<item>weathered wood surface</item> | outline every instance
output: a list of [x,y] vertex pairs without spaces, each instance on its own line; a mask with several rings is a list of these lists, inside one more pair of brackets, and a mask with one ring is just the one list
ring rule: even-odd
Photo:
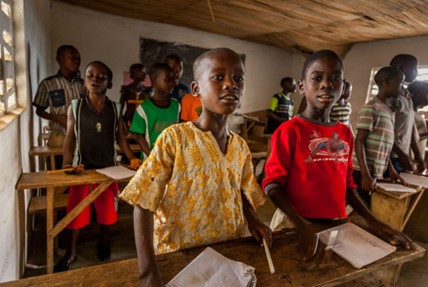
[[[257,286],[269,287],[304,286],[336,286],[367,274],[422,257],[425,250],[418,246],[413,250],[408,251],[400,250],[362,269],[356,269],[333,253],[333,265],[327,268],[308,271],[304,271],[300,266],[301,251],[297,236],[294,232],[286,234],[281,232],[274,235],[274,243],[271,252],[276,271],[274,275],[270,273],[263,248],[251,238],[243,238],[235,240],[211,245],[218,252],[231,259],[243,262],[254,267],[257,279]],[[44,275],[0,284],[1,287],[47,286],[51,287],[60,286],[138,286],[137,275],[137,259],[130,259],[59,273]],[[168,282],[199,254],[206,247],[198,247],[158,256],[158,261],[164,281]]]

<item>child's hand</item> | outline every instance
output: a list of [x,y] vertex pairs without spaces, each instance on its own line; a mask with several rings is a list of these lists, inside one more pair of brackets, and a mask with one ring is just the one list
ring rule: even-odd
[[379,221],[375,222],[373,222],[371,226],[376,234],[384,240],[390,244],[396,246],[401,246],[405,248],[405,249],[409,249],[414,248],[413,242],[412,241],[408,236],[401,232],[390,227],[390,226],[383,223]]
[[[82,164],[80,164],[76,166],[71,166],[72,169],[70,170],[66,170],[65,173],[70,174],[77,174],[81,173],[84,169],[84,165]],[[64,168],[70,168],[70,166],[64,166]]]
[[270,228],[258,220],[255,220],[251,225],[249,221],[248,226],[250,232],[259,243],[262,243],[264,238],[265,239],[270,249],[272,246],[272,232]]
[[393,183],[399,182],[401,184],[405,186],[408,186],[408,184],[395,170],[392,172],[390,172],[390,176]]
[[140,159],[136,158],[132,159],[131,158],[129,168],[135,170],[137,170],[140,166],[142,163],[142,161]]
[[372,175],[368,175],[366,176],[362,176],[361,183],[361,185],[362,189],[368,192],[369,192],[375,189],[376,187],[376,179],[370,176]]

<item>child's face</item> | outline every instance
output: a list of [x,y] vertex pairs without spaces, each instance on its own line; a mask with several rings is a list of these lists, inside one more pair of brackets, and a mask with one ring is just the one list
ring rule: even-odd
[[165,94],[169,94],[173,91],[175,84],[175,79],[174,74],[172,70],[160,70],[156,78],[154,80],[152,85],[158,93]]
[[74,49],[67,49],[57,58],[59,66],[63,69],[71,73],[75,73],[78,72],[80,66],[81,58],[80,60],[80,55],[78,51]]
[[209,56],[201,62],[201,72],[197,80],[197,81],[192,82],[192,93],[201,95],[201,99],[204,109],[220,115],[227,115],[233,113],[238,106],[244,91],[244,71],[242,62],[238,55],[229,52],[223,52]]
[[385,85],[387,97],[397,97],[403,93],[403,85],[405,77],[403,74],[400,74],[391,79],[385,81]]
[[91,94],[106,94],[107,89],[111,88],[112,85],[105,67],[97,63],[93,63],[88,66],[85,71],[84,80],[84,84],[90,95]]
[[146,74],[146,69],[143,67],[140,67],[132,69],[131,74],[131,78],[135,81],[140,82],[145,80]]
[[348,85],[345,85],[344,91],[341,97],[342,99],[346,101],[347,100],[351,98],[352,92],[352,86]]
[[305,75],[305,78],[299,82],[299,92],[304,95],[305,95],[309,109],[324,110],[332,106],[341,96],[343,88],[343,69],[341,64],[337,59],[330,57],[324,57],[315,60],[308,68]]
[[183,63],[180,61],[175,60],[171,59],[170,59],[166,61],[166,64],[170,66],[173,70],[175,79],[174,77],[174,79],[176,84],[178,84],[181,77],[183,73]]
[[406,82],[411,83],[415,80],[418,74],[418,63],[415,61],[408,61],[410,62],[406,62],[402,67],[402,72],[404,73]]

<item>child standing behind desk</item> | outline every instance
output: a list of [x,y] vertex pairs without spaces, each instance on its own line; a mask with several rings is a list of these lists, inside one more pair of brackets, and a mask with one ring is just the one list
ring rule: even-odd
[[[112,86],[112,72],[103,62],[95,61],[88,64],[85,70],[84,83],[89,96],[73,101],[68,111],[67,132],[63,149],[63,168],[75,166],[75,173],[82,171],[81,164],[90,169],[103,168],[116,165],[115,139],[117,134],[119,144],[129,158],[133,156],[131,151],[126,149],[125,140],[119,129],[120,125],[118,121],[120,108],[118,104],[108,99],[105,92]],[[117,221],[117,210],[115,204],[118,187],[118,183],[113,183],[93,202],[101,229],[99,243],[97,244],[98,258],[102,261],[110,258],[110,247],[109,232],[110,226]],[[76,257],[76,246],[79,230],[90,223],[91,213],[89,205],[67,227],[69,231],[68,248],[66,253],[55,266],[54,272],[67,271]],[[89,195],[91,188],[95,189],[97,185],[81,185],[77,186],[70,186],[67,210],[69,212]]]
[[393,165],[390,156],[394,143],[394,123],[395,115],[388,103],[399,96],[402,91],[402,86],[404,79],[404,75],[399,69],[388,66],[380,69],[375,76],[375,82],[379,89],[378,94],[361,109],[357,123],[357,134],[355,142],[355,149],[353,157],[353,162],[355,169],[353,173],[353,177],[358,186],[358,191],[361,197],[370,208],[371,196],[371,192],[376,188],[376,179],[383,179],[388,168],[389,176],[393,179],[401,179],[398,174]]
[[281,80],[281,85],[282,91],[274,95],[271,100],[269,107],[267,111],[267,124],[265,133],[271,134],[277,129],[279,125],[288,120],[292,118],[294,109],[294,105],[293,101],[289,96],[296,91],[296,80],[290,77],[286,77]]
[[194,82],[192,82],[192,93],[201,96],[203,108],[202,114],[196,121],[183,123],[169,127],[160,135],[153,150],[120,196],[124,200],[135,206],[134,213],[134,230],[138,257],[141,286],[164,286],[160,277],[160,273],[155,257],[155,253],[163,253],[191,247],[229,240],[244,235],[245,217],[252,234],[260,241],[263,236],[270,244],[270,229],[259,221],[253,209],[264,203],[265,197],[254,177],[250,151],[244,140],[236,134],[227,130],[227,118],[237,107],[244,90],[244,66],[238,54],[228,48],[218,48],[204,53],[194,63]]
[[160,134],[166,127],[179,122],[180,104],[174,99],[168,97],[174,87],[174,76],[172,68],[166,64],[158,63],[152,66],[149,73],[152,85],[152,90],[153,96],[147,99],[137,107],[131,124],[130,131],[136,134],[136,139],[142,150],[141,155],[141,160],[148,156],[156,140]]
[[[356,192],[356,187],[352,177],[352,160],[353,138],[350,129],[345,125],[339,122],[330,122],[330,108],[338,99],[342,93],[343,81],[343,63],[337,54],[330,50],[321,50],[308,57],[303,67],[302,78],[298,85],[300,93],[304,95],[307,101],[307,105],[303,113],[281,125],[272,136],[271,154],[265,165],[266,176],[263,182],[263,187],[266,193],[272,200],[290,219],[299,233],[303,236],[302,240],[306,249],[305,258],[311,257],[315,248],[313,227],[307,222],[318,222],[333,223],[338,219],[347,218],[345,207],[346,203],[351,204],[366,220],[370,227],[380,236],[392,244],[396,245],[401,244],[410,249],[411,242],[406,236],[376,219],[364,204]],[[316,149],[320,149],[314,155],[310,153]],[[311,156],[311,160],[306,160]]]

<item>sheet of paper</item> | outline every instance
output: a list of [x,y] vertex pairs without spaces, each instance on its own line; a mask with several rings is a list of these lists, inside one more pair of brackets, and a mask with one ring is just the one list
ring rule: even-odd
[[187,266],[168,283],[165,287],[198,287],[202,286],[207,287],[229,286],[240,287],[256,287],[256,278],[254,274],[254,268],[243,263],[231,260],[218,253],[213,248],[208,247],[200,254]]
[[417,190],[414,188],[406,186],[399,184],[390,183],[382,182],[378,182],[377,181],[376,186],[386,191],[399,192],[404,192],[402,193],[410,192],[415,193]]
[[407,173],[400,173],[400,176],[408,183],[414,186],[422,187],[424,188],[428,188],[428,177],[420,175],[411,174]]
[[122,166],[118,165],[119,166],[114,166],[101,169],[96,169],[97,172],[105,175],[115,180],[119,180],[129,178],[135,175],[135,171],[133,170],[131,170]]
[[356,268],[361,268],[378,260],[394,252],[396,248],[373,235],[354,224],[350,223],[348,223],[323,231],[319,233],[320,239],[327,246],[331,231],[337,231],[341,233],[340,240],[337,241],[331,249],[340,256]]

